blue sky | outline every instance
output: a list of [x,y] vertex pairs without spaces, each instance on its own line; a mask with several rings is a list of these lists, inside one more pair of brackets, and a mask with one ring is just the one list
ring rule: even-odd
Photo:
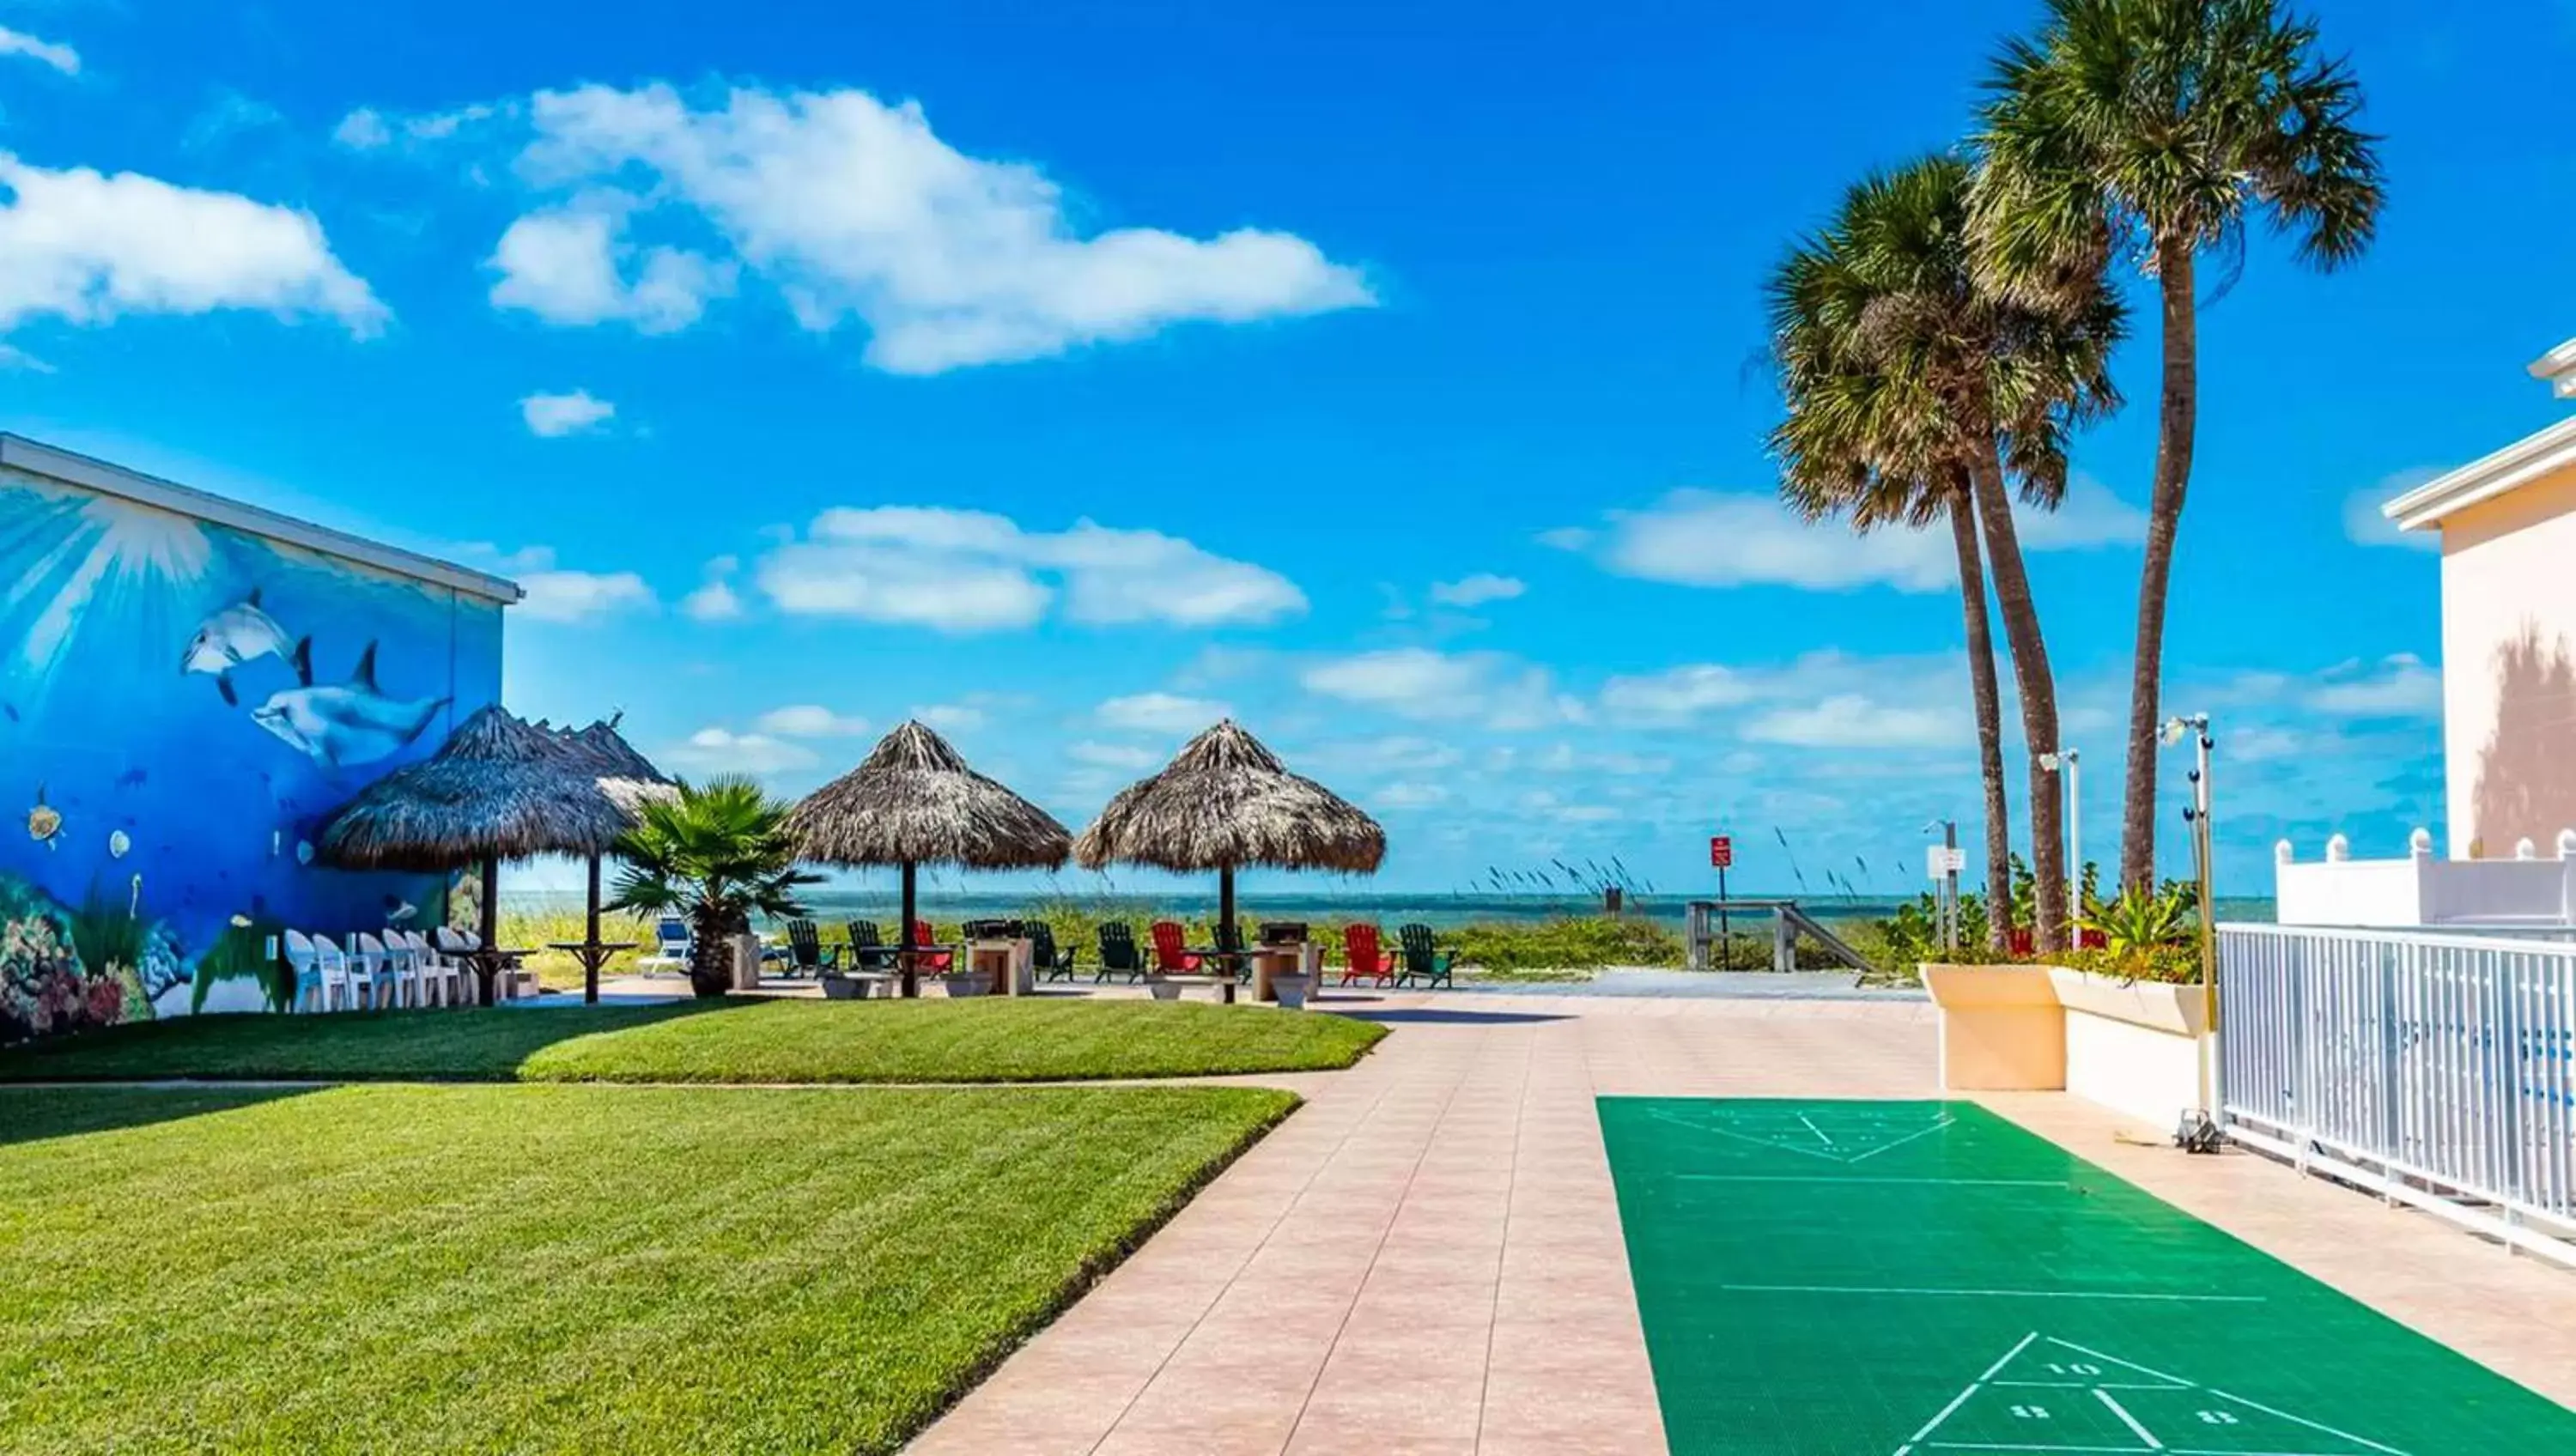
[[[979,762],[1074,822],[1223,709],[1388,823],[1391,886],[1437,890],[1555,857],[1621,860],[1665,889],[1695,883],[1720,822],[1744,844],[1745,884],[1790,887],[1774,834],[1877,890],[1913,887],[1926,818],[1979,813],[1957,608],[1942,541],[1798,529],[1771,504],[1759,282],[1858,173],[1956,140],[1992,49],[2035,5],[1727,7],[1341,3],[863,6],[787,3],[153,5],[142,0],[0,0],[0,427],[518,576],[507,697],[526,714],[583,719],[620,707],[638,744],[685,772],[748,768],[797,793],[853,762],[877,731],[922,712]],[[2576,17],[2554,0],[2439,14],[2400,4],[2336,3],[2325,28],[2366,82],[2392,185],[2381,243],[2357,269],[2318,278],[2259,241],[2236,288],[2205,311],[2203,433],[2169,625],[2170,706],[2220,715],[2223,889],[2265,892],[2270,842],[2347,831],[2367,854],[2440,817],[2436,570],[2430,553],[2377,541],[2353,508],[2549,423],[2561,411],[2520,367],[2555,342],[2576,153],[2532,107],[2576,60]],[[2085,855],[2112,857],[2139,517],[2153,452],[2152,330],[2120,359],[2129,409],[2082,440],[2068,511],[2025,527],[2073,744],[2085,751]]]

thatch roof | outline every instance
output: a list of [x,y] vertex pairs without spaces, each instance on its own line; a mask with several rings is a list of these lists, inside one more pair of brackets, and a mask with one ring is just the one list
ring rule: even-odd
[[546,853],[607,853],[628,827],[629,817],[599,783],[608,761],[595,749],[574,749],[560,734],[528,724],[495,704],[469,717],[433,757],[386,775],[329,817],[316,841],[319,859],[341,868],[437,872],[469,866],[489,856],[516,860]]
[[1075,858],[1088,869],[1123,861],[1185,872],[1251,866],[1373,873],[1384,859],[1384,830],[1361,810],[1314,781],[1289,771],[1266,746],[1228,719],[1192,739],[1164,769],[1120,792],[1075,843]]
[[793,808],[786,825],[803,859],[850,867],[946,863],[981,869],[1052,868],[1062,865],[1070,849],[1070,832],[1049,814],[991,778],[974,771],[945,739],[917,721],[906,721],[887,735],[855,769],[809,796]]
[[614,719],[595,722],[585,729],[554,729],[542,719],[535,727],[549,734],[580,772],[587,773],[618,808],[632,820],[642,801],[676,795],[677,785],[618,733]]

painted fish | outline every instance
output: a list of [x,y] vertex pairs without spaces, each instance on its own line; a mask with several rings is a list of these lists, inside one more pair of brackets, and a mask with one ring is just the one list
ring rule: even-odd
[[290,642],[282,628],[260,608],[260,591],[254,587],[245,600],[214,614],[201,625],[184,650],[182,673],[214,673],[219,691],[227,704],[238,704],[238,696],[229,675],[232,669],[265,656],[285,656]]
[[384,695],[376,682],[376,643],[368,644],[349,683],[341,686],[314,687],[309,636],[296,644],[292,658],[300,686],[278,692],[249,714],[256,724],[327,768],[365,764],[385,759],[418,739],[450,699],[395,700]]
[[47,846],[49,850],[58,847],[58,840],[63,824],[61,813],[47,804],[45,787],[40,784],[36,793],[36,801],[28,812],[27,827],[32,839]]

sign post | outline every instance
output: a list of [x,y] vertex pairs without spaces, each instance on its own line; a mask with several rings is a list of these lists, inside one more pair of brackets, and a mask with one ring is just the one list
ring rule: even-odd
[[1719,925],[1720,969],[1731,969],[1731,933],[1729,927],[1727,904],[1726,873],[1732,862],[1732,847],[1731,836],[1721,834],[1712,836],[1710,843],[1711,864],[1717,869],[1719,897]]

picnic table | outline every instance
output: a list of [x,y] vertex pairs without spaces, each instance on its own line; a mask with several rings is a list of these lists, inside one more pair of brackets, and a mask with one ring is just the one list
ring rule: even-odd
[[584,999],[586,1004],[596,1004],[599,996],[598,984],[600,971],[615,954],[637,948],[634,942],[611,943],[594,940],[549,943],[549,948],[572,955],[585,971]]
[[480,995],[478,1005],[494,1005],[493,993],[496,980],[505,975],[515,978],[523,974],[523,961],[535,952],[531,949],[481,945],[461,953],[473,968],[478,978]]

